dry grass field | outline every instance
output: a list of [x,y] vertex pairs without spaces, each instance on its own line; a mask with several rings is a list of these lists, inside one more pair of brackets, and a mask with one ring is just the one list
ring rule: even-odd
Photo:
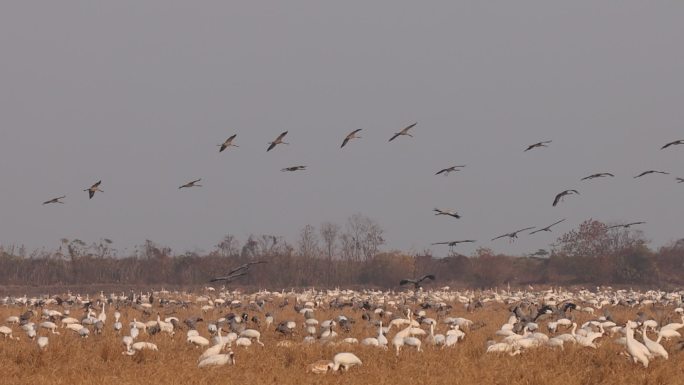
[[[149,336],[142,334],[137,340],[155,342],[159,348],[159,352],[143,351],[133,356],[123,355],[122,335],[117,335],[112,327],[114,309],[108,309],[108,320],[104,334],[81,338],[70,330],[60,329],[61,335],[53,335],[44,329],[38,333],[49,337],[49,345],[44,352],[16,326],[12,327],[19,341],[0,338],[0,384],[165,384],[310,384],[505,384],[684,384],[684,354],[674,350],[675,340],[663,344],[670,353],[670,360],[657,359],[646,369],[620,354],[626,348],[613,342],[614,337],[603,337],[597,350],[567,345],[564,351],[543,347],[526,351],[517,356],[485,353],[485,343],[507,319],[510,313],[505,305],[489,304],[476,312],[466,314],[458,303],[450,314],[484,322],[485,326],[469,332],[464,341],[451,348],[435,348],[424,343],[424,352],[405,347],[398,358],[393,351],[358,345],[302,345],[303,331],[291,339],[298,344],[290,348],[275,346],[283,338],[270,329],[261,328],[264,347],[254,345],[248,348],[232,347],[236,354],[236,365],[201,369],[197,367],[197,359],[203,350],[186,343],[185,329],[172,337],[160,334]],[[332,359],[335,353],[345,351],[354,352],[364,363],[348,371],[318,375],[306,373],[306,365],[320,359]],[[342,313],[357,320],[350,336],[360,339],[377,335],[377,329],[364,322],[359,311],[345,308]],[[147,321],[137,309],[121,308],[123,325],[134,319]],[[619,324],[633,317],[637,310],[613,308],[613,316]],[[303,318],[290,307],[275,314],[276,320],[293,319],[300,324]],[[340,314],[338,310],[316,309],[316,317],[320,320],[332,318]],[[25,310],[17,307],[2,307],[0,311],[0,321]],[[200,314],[199,308],[189,308],[173,314],[181,319]],[[217,319],[229,311],[224,309],[204,314],[205,320]],[[200,334],[208,338],[206,323],[199,323]],[[579,323],[591,318],[589,314],[577,314]],[[72,310],[73,316],[80,317],[80,310]],[[437,332],[445,333],[444,326],[440,325]],[[389,335],[390,345],[395,329]]]

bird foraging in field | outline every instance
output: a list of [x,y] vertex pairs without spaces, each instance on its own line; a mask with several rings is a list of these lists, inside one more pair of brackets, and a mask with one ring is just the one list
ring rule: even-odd
[[219,152],[223,152],[226,148],[231,147],[240,147],[232,143],[236,136],[236,134],[235,134],[226,139],[222,144],[216,145],[220,147]]
[[579,195],[579,193],[577,190],[569,189],[570,190],[565,190],[556,195],[553,202],[552,206],[556,206],[560,201],[562,201],[565,196],[574,194]]
[[362,138],[356,134],[362,130],[363,129],[356,129],[347,135],[343,141],[341,147],[339,148],[343,148],[350,140],[358,138]]
[[269,147],[267,148],[267,152],[271,150],[277,146],[279,144],[290,144],[288,143],[283,141],[283,138],[287,135],[288,131],[286,131],[282,133],[272,142],[269,142]]
[[431,274],[427,274],[417,279],[401,279],[399,285],[402,286],[408,284],[413,284],[416,290],[421,287],[421,282],[422,282],[427,279],[434,281],[435,279],[435,275]]
[[186,188],[196,187],[200,187],[203,185],[196,184],[201,181],[201,178],[198,179],[194,180],[185,184],[180,186],[179,189]]
[[54,203],[65,204],[61,200],[65,198],[67,196],[64,196],[66,195],[51,199],[42,203],[44,205]]
[[96,192],[104,192],[103,190],[99,189],[100,183],[101,185],[101,180],[91,186],[91,187],[84,190],[82,191],[87,191],[89,194],[89,199],[92,199]]
[[459,219],[457,218],[461,218],[461,217],[458,213],[450,209],[444,210],[436,208],[432,210],[437,213],[434,214],[437,215],[445,215],[453,217]]
[[549,140],[547,141],[543,141],[532,144],[527,147],[524,151],[525,152],[526,152],[535,148],[546,147],[548,147],[548,144],[552,142],[553,141]]
[[390,143],[392,141],[399,136],[406,136],[413,137],[409,132],[410,129],[417,125],[417,122],[414,123],[406,127],[399,132],[394,134],[389,140]]

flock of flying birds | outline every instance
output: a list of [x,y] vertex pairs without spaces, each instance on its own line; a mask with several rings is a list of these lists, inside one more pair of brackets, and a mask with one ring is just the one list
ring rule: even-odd
[[[575,189],[569,189],[560,192],[554,197],[552,205],[554,207],[564,200],[567,195],[579,195],[579,191]],[[507,237],[511,241],[518,238],[518,234],[537,227],[527,227],[492,238],[491,241]],[[283,140],[289,131],[284,131],[268,144],[267,153],[280,144],[290,144]],[[222,143],[217,145],[220,153],[231,147],[240,147],[233,143],[238,134],[233,134]],[[388,141],[391,142],[400,136],[414,137],[409,131],[416,126],[417,122],[409,125],[393,135]],[[356,129],[344,137],[340,148],[344,148],[351,140],[362,138],[358,134],[363,129]],[[435,215],[441,215],[450,216],[457,219],[461,218],[459,213],[453,210],[434,208]],[[477,240],[468,239],[433,243],[433,245],[447,245],[452,248],[462,243],[473,243]],[[447,176],[452,172],[460,171],[466,165],[455,165],[440,170],[434,174]],[[83,190],[89,193],[89,199],[93,198],[97,192],[104,192],[100,188],[101,180]],[[600,172],[581,178],[582,181],[608,177],[614,177],[614,174],[607,172]],[[532,144],[526,147],[524,152],[543,147],[547,147],[553,141],[547,140]],[[551,232],[552,227],[566,220],[562,219],[545,227],[537,229],[529,233],[531,235],[542,231]],[[656,170],[647,170],[633,177],[638,178],[651,174],[660,174],[669,175],[668,172]],[[186,183],[178,187],[179,189],[195,187],[200,187],[200,178]],[[306,170],[306,166],[301,165],[282,168],[281,172],[290,172]],[[55,203],[63,204],[63,200],[67,195],[63,195],[43,202],[43,205]],[[662,146],[661,150],[678,145],[684,145],[684,139],[669,142]],[[646,222],[634,222],[607,227],[610,228],[628,228]],[[676,177],[677,183],[684,183],[684,178]]]

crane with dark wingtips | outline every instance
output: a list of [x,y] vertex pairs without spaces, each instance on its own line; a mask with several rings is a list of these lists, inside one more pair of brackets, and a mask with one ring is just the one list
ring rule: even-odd
[[66,195],[64,195],[59,197],[51,199],[42,203],[44,205],[54,203],[64,204],[64,202],[60,201],[66,197]]
[[646,222],[642,221],[638,221],[640,222],[633,222],[624,224],[620,224],[607,227],[607,229],[619,228],[623,228],[628,229],[632,226],[633,226],[641,224],[646,224]]
[[89,194],[89,199],[92,199],[96,192],[104,192],[103,190],[99,189],[100,183],[101,185],[101,180],[94,184],[89,188],[83,190],[83,191],[87,191]]
[[560,201],[562,201],[565,196],[572,195],[572,194],[579,195],[579,191],[572,189],[568,189],[570,190],[565,190],[557,194],[554,199],[552,206],[556,206]]
[[448,210],[445,210],[436,208],[432,210],[436,212],[435,215],[445,215],[453,217],[459,219],[457,218],[461,218],[461,216],[455,211],[447,209]]
[[223,144],[216,145],[220,147],[219,152],[223,152],[226,148],[231,147],[239,147],[239,146],[232,143],[235,138],[237,134],[234,134],[231,136],[227,139],[222,143]]
[[493,241],[501,238],[508,237],[510,238],[510,241],[512,241],[517,238],[518,238],[518,233],[528,230],[534,229],[535,228],[533,225],[532,227],[528,227],[508,233],[499,236],[492,239],[491,241]]
[[558,221],[548,226],[539,229],[529,233],[531,235],[542,231],[551,232],[551,228],[556,225],[566,220],[565,218],[563,219]]
[[284,131],[286,132],[282,132],[273,142],[269,142],[269,147],[267,148],[267,152],[271,150],[277,146],[275,145],[282,144],[290,144],[288,143],[283,141],[283,139],[288,133],[288,131]]
[[460,169],[465,167],[465,165],[457,165],[442,169],[436,173],[434,174],[437,175],[443,174],[444,176],[448,176],[449,173],[457,171],[461,171]]
[[427,279],[434,281],[435,279],[435,275],[431,274],[427,274],[419,278],[409,279],[401,279],[399,285],[402,286],[408,284],[413,284],[416,290],[420,288],[421,286],[421,282],[422,282]]
[[362,137],[356,134],[358,133],[363,129],[356,129],[347,135],[343,141],[341,147],[339,148],[343,148],[350,140],[360,138]]
[[581,178],[582,181],[587,180],[595,179],[596,178],[609,177],[613,177],[615,176],[611,173],[604,172],[602,173],[598,173],[592,174],[583,178]]
[[669,173],[667,172],[655,170],[647,170],[649,171],[645,171],[636,176],[634,176],[634,178],[638,178],[642,177],[646,175],[653,174],[660,174],[669,175]]
[[523,151],[526,152],[535,148],[546,147],[548,147],[548,144],[552,142],[553,141],[549,140],[548,141],[544,141],[538,142],[530,145]]
[[399,132],[394,134],[389,140],[389,142],[393,141],[395,139],[399,136],[406,136],[413,137],[409,132],[410,129],[417,125],[417,122],[411,124],[403,129]]
[[684,139],[680,140],[676,140],[668,143],[661,147],[661,151],[663,149],[665,149],[671,146],[678,145],[684,145]]
[[237,278],[247,275],[249,271],[249,269],[252,265],[261,264],[267,263],[267,261],[252,261],[254,262],[249,262],[232,269],[225,276],[212,278],[209,282],[225,281],[229,282]]
[[187,183],[178,187],[178,189],[196,187],[200,187],[203,185],[196,184],[201,181],[201,178],[194,180]]
[[450,252],[455,247],[462,243],[473,243],[477,241],[475,240],[456,240],[458,241],[454,241],[436,242],[431,244],[434,245],[448,245]]

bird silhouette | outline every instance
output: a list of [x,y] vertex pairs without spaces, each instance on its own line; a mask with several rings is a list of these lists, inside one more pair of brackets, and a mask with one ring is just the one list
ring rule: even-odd
[[543,141],[529,145],[524,151],[525,152],[526,152],[535,148],[545,147],[549,147],[547,145],[553,141],[549,140],[547,141]]
[[552,227],[566,220],[567,219],[562,219],[550,225],[540,229],[534,231],[528,234],[530,234],[531,235],[539,232],[544,231],[550,232]]
[[287,167],[280,170],[283,172],[291,172],[295,171],[304,170],[306,169],[306,166],[299,165],[301,166],[295,166]]
[[408,131],[412,128],[417,125],[417,122],[414,123],[406,127],[399,132],[394,134],[389,140],[390,143],[392,141],[399,136],[405,135],[411,137],[413,137]]
[[225,281],[229,282],[237,278],[247,275],[249,268],[253,265],[260,264],[264,264],[268,261],[252,261],[254,262],[249,262],[232,269],[225,276],[212,278],[209,282]]
[[339,148],[343,148],[351,139],[360,138],[362,137],[355,135],[363,129],[356,129],[347,135],[343,141],[341,147]]
[[456,171],[460,171],[460,167],[461,168],[465,167],[465,165],[457,165],[442,169],[436,173],[434,174],[437,175],[443,174],[446,176],[450,173]]
[[96,192],[103,192],[99,187],[101,183],[101,180],[94,184],[89,188],[82,191],[88,191],[89,195],[89,199],[92,199]]
[[658,173],[659,174],[669,175],[669,173],[668,172],[653,170],[647,170],[649,171],[645,171],[634,177],[634,178],[638,178],[642,177],[646,175]]
[[456,212],[452,210],[444,210],[436,208],[432,210],[436,212],[435,215],[447,215],[456,218],[461,218],[461,216]]
[[677,140],[668,143],[661,147],[661,151],[663,149],[669,148],[668,147],[676,145],[680,145],[684,144],[684,140]]
[[518,238],[518,233],[528,230],[534,229],[536,227],[532,226],[534,227],[528,227],[498,236],[492,239],[491,241],[506,237],[509,237],[511,241],[512,241],[517,238]]
[[607,229],[619,228],[623,228],[627,229],[635,225],[644,224],[647,222],[641,221],[637,222],[633,222],[624,224],[620,224],[607,227]]
[[202,185],[197,184],[200,180],[201,182],[201,178],[194,180],[178,187],[178,189],[196,187],[201,187]]
[[570,190],[566,190],[559,193],[555,196],[552,206],[556,206],[560,201],[562,201],[565,196],[574,194],[579,195],[579,191],[571,189]]
[[427,279],[431,280],[435,280],[435,275],[431,274],[428,274],[416,279],[401,279],[399,285],[402,286],[408,284],[413,284],[415,289],[417,289],[421,287],[421,282],[422,282]]
[[605,173],[596,173],[585,177],[581,179],[582,181],[585,180],[589,180],[597,178],[608,177],[613,177],[615,176],[611,173],[607,173],[603,172]]
[[226,148],[233,146],[231,147],[240,147],[232,143],[236,136],[236,134],[234,134],[227,139],[222,144],[216,145],[220,147],[219,152],[223,152]]
[[282,133],[272,142],[269,142],[269,147],[267,148],[267,152],[271,150],[277,146],[275,145],[282,144],[290,144],[281,140],[287,135],[288,131],[286,131]]
[[65,204],[61,200],[65,198],[67,196],[64,196],[66,195],[51,199],[42,203],[43,205],[47,204],[56,203]]

